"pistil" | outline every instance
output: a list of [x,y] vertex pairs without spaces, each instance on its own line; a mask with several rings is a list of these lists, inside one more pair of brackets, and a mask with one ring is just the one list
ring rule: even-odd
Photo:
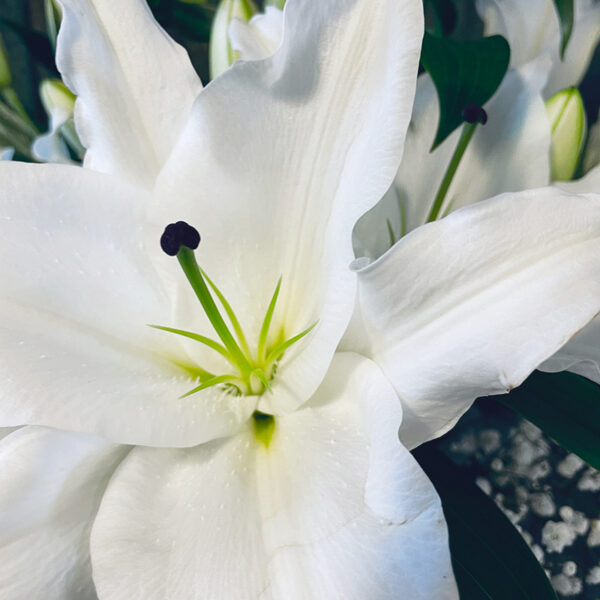
[[473,104],[469,104],[464,109],[462,115],[465,122],[458,142],[447,169],[441,182],[429,215],[426,222],[430,222],[434,221],[438,218],[446,196],[465,151],[479,123],[484,124],[487,122],[487,114],[483,108]]

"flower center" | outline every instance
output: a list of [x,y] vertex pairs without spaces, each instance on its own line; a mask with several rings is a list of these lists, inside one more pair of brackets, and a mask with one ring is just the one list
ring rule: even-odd
[[[234,373],[216,374],[199,367],[195,370],[201,383],[183,396],[183,398],[216,385],[226,386],[232,393],[247,395],[260,395],[270,389],[270,383],[276,372],[278,362],[289,348],[309,333],[315,327],[316,322],[303,331],[287,339],[281,334],[275,338],[275,342],[269,343],[269,336],[277,301],[281,287],[281,277],[277,283],[261,326],[255,353],[251,352],[247,339],[231,305],[216,285],[198,265],[194,252],[200,242],[200,236],[197,230],[181,220],[167,226],[161,238],[161,247],[168,255],[176,257],[204,311],[221,342],[196,333],[164,326],[151,325],[151,327],[185,337],[201,343],[225,358],[233,368]],[[231,328],[226,322],[212,294],[216,296],[229,321]]]

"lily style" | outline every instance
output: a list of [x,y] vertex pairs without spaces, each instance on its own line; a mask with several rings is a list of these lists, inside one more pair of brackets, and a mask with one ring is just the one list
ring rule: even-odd
[[1,367],[0,441],[0,594],[3,598],[196,599],[457,599],[439,496],[408,450],[446,431],[476,396],[509,391],[600,312],[600,196],[547,188],[499,196],[414,229],[377,260],[353,259],[352,230],[358,218],[377,203],[397,175],[411,113],[423,27],[422,6],[418,0],[288,0],[283,39],[271,58],[237,63],[203,89],[184,51],[159,28],[143,0],[63,0],[63,21],[58,42],[58,64],[66,84],[77,97],[74,119],[86,151],[84,166],[0,163]]

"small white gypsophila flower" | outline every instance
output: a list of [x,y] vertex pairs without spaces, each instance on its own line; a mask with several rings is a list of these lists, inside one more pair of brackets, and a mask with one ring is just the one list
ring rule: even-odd
[[596,585],[600,584],[600,565],[596,565],[591,568],[588,572],[585,580],[588,585]]
[[588,468],[582,475],[579,480],[577,484],[577,488],[581,491],[595,492],[600,491],[600,472],[592,468]]
[[573,529],[577,535],[583,535],[588,531],[589,525],[589,520],[584,513],[574,510],[569,506],[562,506],[559,510],[559,514],[562,520],[569,524]]
[[590,521],[590,525],[589,532],[587,539],[587,545],[590,547],[596,547],[600,546],[600,519],[595,519]]
[[563,573],[560,573],[551,577],[552,584],[556,591],[563,596],[568,597],[575,596],[581,593],[583,588],[582,580],[577,577],[571,577]]
[[556,511],[556,505],[550,494],[546,492],[541,492],[530,495],[529,500],[532,511],[539,516],[546,517],[550,517],[554,515]]
[[548,553],[560,553],[567,547],[573,544],[576,538],[576,535],[573,529],[569,524],[562,522],[548,521],[544,526],[542,530],[542,542]]
[[585,462],[578,456],[570,452],[563,460],[558,463],[556,469],[559,474],[564,477],[568,479],[572,478],[579,470],[585,466]]

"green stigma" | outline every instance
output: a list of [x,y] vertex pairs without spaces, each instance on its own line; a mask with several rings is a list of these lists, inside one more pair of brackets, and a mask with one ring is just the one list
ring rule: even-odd
[[[151,324],[150,327],[178,335],[198,342],[224,357],[233,368],[234,373],[220,374],[211,373],[199,366],[187,369],[198,377],[200,384],[181,397],[186,397],[211,387],[219,385],[229,389],[232,393],[244,395],[260,395],[270,389],[270,383],[276,371],[278,361],[289,348],[309,333],[315,327],[316,322],[302,332],[286,339],[281,331],[275,338],[275,342],[269,343],[272,321],[281,287],[281,277],[276,285],[261,326],[255,353],[251,350],[239,321],[231,305],[216,285],[198,265],[193,250],[199,245],[200,237],[195,230],[182,221],[168,226],[161,240],[161,246],[166,253],[176,257],[220,341],[189,331]],[[222,315],[213,294],[217,299],[229,321],[230,327]],[[259,423],[256,416],[263,413],[255,413],[255,423]],[[272,436],[273,421],[268,439]]]

